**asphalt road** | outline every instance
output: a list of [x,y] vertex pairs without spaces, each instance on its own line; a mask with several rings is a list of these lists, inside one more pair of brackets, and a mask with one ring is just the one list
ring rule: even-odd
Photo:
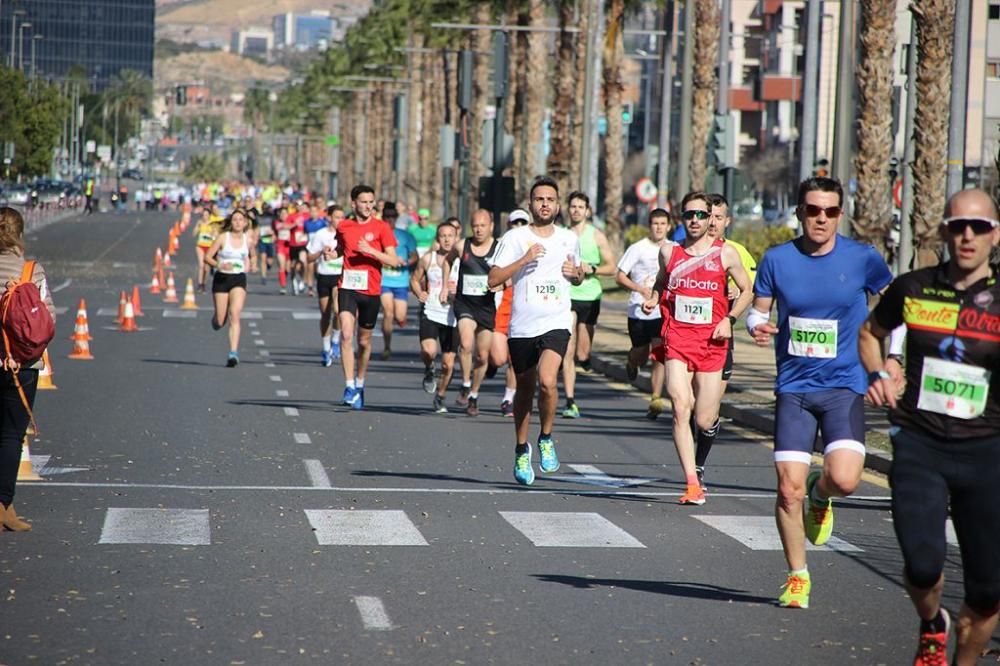
[[[275,282],[251,281],[239,368],[225,369],[226,334],[211,332],[208,296],[199,296],[195,318],[182,318],[143,289],[142,332],[121,334],[112,322],[119,291],[149,281],[150,260],[174,215],[128,213],[75,218],[48,227],[28,238],[29,252],[46,264],[62,315],[51,351],[58,390],[39,393],[36,408],[41,434],[31,449],[46,481],[19,484],[16,505],[35,530],[0,535],[0,663],[149,664],[419,663],[902,664],[911,660],[916,640],[916,619],[900,583],[901,565],[881,481],[868,479],[854,499],[837,503],[835,542],[808,555],[814,585],[809,611],[775,607],[785,568],[773,523],[773,464],[768,442],[754,433],[725,427],[709,468],[709,502],[701,508],[676,505],[683,484],[665,420],[646,422],[643,397],[594,377],[582,378],[577,392],[584,419],[557,422],[556,437],[563,468],[523,489],[511,478],[513,425],[496,411],[502,386],[494,379],[483,392],[481,417],[432,414],[421,380],[414,326],[397,336],[393,360],[373,363],[363,413],[338,406],[343,387],[340,368],[321,368],[313,299],[278,296]],[[87,299],[94,361],[68,361],[74,314],[80,297]],[[946,605],[956,611],[960,599],[958,550],[950,549]],[[185,236],[179,257],[178,287],[193,273],[193,241]]]

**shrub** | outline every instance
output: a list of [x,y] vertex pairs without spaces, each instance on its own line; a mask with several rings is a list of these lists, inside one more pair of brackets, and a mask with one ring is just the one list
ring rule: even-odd
[[783,225],[777,226],[744,225],[730,229],[727,237],[743,245],[759,262],[766,250],[794,238],[798,234],[795,230]]

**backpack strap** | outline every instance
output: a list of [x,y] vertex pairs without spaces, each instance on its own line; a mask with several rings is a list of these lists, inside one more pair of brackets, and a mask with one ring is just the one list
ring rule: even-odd
[[21,283],[29,282],[32,280],[33,272],[37,261],[31,260],[25,260],[20,279]]
[[[37,434],[38,428],[34,418],[32,409],[19,379],[19,372],[11,372],[12,376],[21,401],[28,414],[30,423]],[[31,281],[36,262],[33,260],[26,260],[24,265],[20,279],[20,283],[26,283]],[[10,343],[4,330],[2,336],[3,337],[4,349],[8,358],[11,356]],[[3,304],[4,307],[0,313],[0,319],[5,323],[10,300],[5,300]]]

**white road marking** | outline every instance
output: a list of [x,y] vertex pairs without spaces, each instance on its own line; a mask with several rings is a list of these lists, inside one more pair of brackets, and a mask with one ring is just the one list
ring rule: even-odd
[[[56,293],[70,286],[73,282],[72,278],[67,279],[56,287],[50,289],[50,293]],[[60,314],[57,309],[57,314]]]
[[597,547],[620,548],[645,548],[645,546],[631,535],[597,513],[585,512],[515,512],[501,511],[500,515],[511,525],[538,547]]
[[[258,328],[258,324],[252,321],[247,323],[248,328],[254,329]],[[243,318],[241,315],[241,319]]]
[[257,328],[256,330],[255,328],[250,330],[250,334],[255,337],[261,335],[261,333]]
[[265,341],[259,338],[255,338],[254,340],[253,338],[253,343],[258,346],[262,346],[266,344]]
[[57,307],[59,306],[55,307],[55,312],[57,316],[59,316],[64,315],[68,313],[69,309],[68,307]]
[[385,631],[392,630],[393,626],[387,614],[382,601],[378,597],[370,596],[355,596],[354,600],[362,619],[365,629],[377,631]]
[[425,546],[429,544],[403,510],[305,510],[308,519],[314,530],[318,545],[383,546]]
[[[241,320],[246,319],[258,320],[262,319],[262,315],[260,312],[250,311],[242,311],[241,314]],[[252,327],[257,325],[254,323],[248,324]]]
[[289,397],[289,393],[288,390],[284,390],[282,389],[280,390],[276,390],[276,393],[275,391],[277,397]]
[[299,417],[299,409],[292,407],[285,407],[283,408],[285,416],[294,417]]
[[210,545],[210,540],[209,510],[203,509],[118,508],[108,508],[99,543],[104,544],[155,544],[178,545]]
[[162,315],[165,318],[197,318],[197,311],[193,310],[164,309]]
[[272,362],[268,362],[264,364],[265,369],[266,368],[275,368],[276,366],[276,364]]
[[298,320],[319,320],[321,317],[319,311],[293,311],[292,314],[293,319]]
[[[751,550],[760,551],[781,551],[782,546],[773,516],[714,515],[704,516],[693,516],[698,520],[727,536],[738,541]],[[807,542],[806,549],[812,551],[863,552],[863,550],[837,537],[831,537],[827,543],[822,546],[816,546]]]
[[553,476],[549,478],[565,481],[610,487],[628,487],[646,484],[659,480],[655,478],[612,477],[595,466],[580,464],[568,464],[567,466],[581,476]]
[[277,375],[269,375],[269,380],[272,382],[281,382],[282,380],[281,376]]
[[269,357],[271,353],[267,350],[259,350],[258,354],[262,357]]
[[303,460],[308,475],[313,487],[327,489],[331,488],[331,482],[323,465],[319,460],[311,459]]
[[113,316],[117,317],[118,313],[118,308],[99,308],[96,313],[96,316]]
[[297,444],[311,444],[312,442],[310,436],[306,433],[293,433],[293,438]]

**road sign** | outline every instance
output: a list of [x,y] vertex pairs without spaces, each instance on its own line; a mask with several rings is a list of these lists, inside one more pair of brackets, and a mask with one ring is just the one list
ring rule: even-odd
[[85,144],[85,150],[87,154],[95,153],[96,149],[96,141],[92,140],[88,140]]
[[644,203],[649,203],[655,200],[659,191],[651,178],[645,177],[638,181],[635,187],[635,192],[638,199]]
[[333,147],[339,146],[341,141],[339,135],[329,135],[325,137],[325,145]]

